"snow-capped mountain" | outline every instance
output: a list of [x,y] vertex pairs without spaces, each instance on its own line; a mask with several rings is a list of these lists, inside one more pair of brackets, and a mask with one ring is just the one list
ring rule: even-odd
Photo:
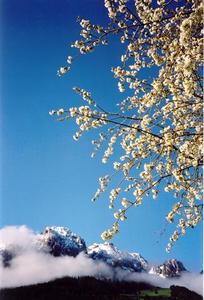
[[119,267],[125,270],[128,270],[132,272],[139,272],[147,270],[148,266],[148,264],[146,260],[138,253],[130,253],[122,251],[121,251],[114,246],[113,243],[108,243],[106,242],[102,244],[96,244],[96,243],[88,247],[87,252],[89,256],[90,257],[95,260],[100,260],[104,262],[113,267]]
[[154,267],[153,266],[149,272],[151,274],[156,274],[160,276],[165,278],[174,277],[178,277],[180,276],[182,272],[186,272],[187,271],[182,262],[179,261],[175,259],[171,259],[164,262],[164,263],[158,266]]
[[45,229],[41,234],[37,236],[37,240],[38,246],[42,249],[48,250],[51,254],[55,256],[59,256],[66,255],[75,257],[76,256],[82,251],[86,252],[86,244],[84,240],[79,236],[75,234],[69,229],[65,227],[61,227],[54,226],[50,227],[46,227]]
[[0,241],[0,261],[4,267],[10,266],[12,259],[16,257],[21,255],[26,252],[38,251],[44,253],[49,253],[54,256],[61,256],[66,255],[75,257],[81,252],[87,250],[85,241],[79,236],[73,233],[72,231],[65,227],[51,226],[53,227],[46,227],[42,233],[29,235],[28,240],[22,241],[17,239],[11,242],[5,241],[2,238]]
[[86,256],[96,261],[103,262],[113,268],[119,268],[131,272],[145,272],[158,275],[164,277],[176,277],[180,276],[182,272],[186,271],[186,270],[182,263],[174,259],[169,260],[158,266],[150,267],[149,263],[138,253],[131,253],[119,250],[111,243],[95,243],[87,248],[85,240],[65,227],[50,226],[52,227],[46,227],[42,233],[38,234],[29,234],[29,239],[22,243],[22,238],[18,241],[15,240],[11,243],[7,243],[2,240],[0,242],[0,262],[4,268],[12,266],[12,260],[26,252],[33,251],[35,252],[48,253],[54,256],[69,256],[76,257],[79,253],[84,252]]

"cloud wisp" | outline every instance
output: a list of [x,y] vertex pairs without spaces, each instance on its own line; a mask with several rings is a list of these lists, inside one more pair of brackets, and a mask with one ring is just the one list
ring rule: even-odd
[[15,254],[12,260],[10,267],[4,267],[2,261],[0,264],[0,286],[1,288],[22,286],[46,282],[58,278],[68,276],[73,277],[92,276],[97,278],[101,277],[120,280],[141,282],[139,281],[147,282],[153,285],[163,287],[169,287],[174,284],[175,285],[185,286],[192,290],[196,291],[197,293],[202,294],[202,284],[203,276],[199,274],[186,273],[178,279],[165,279],[158,276],[146,273],[133,273],[117,268],[113,268],[102,262],[93,260],[82,253],[75,257],[66,256],[56,257],[39,249],[38,245],[36,242],[36,234],[25,226],[16,227],[14,226],[9,226],[0,230],[0,245],[4,245],[5,249],[12,250]]

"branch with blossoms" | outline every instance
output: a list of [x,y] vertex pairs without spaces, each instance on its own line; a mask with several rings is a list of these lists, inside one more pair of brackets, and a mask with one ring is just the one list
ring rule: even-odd
[[[77,141],[84,132],[94,129],[103,130],[99,134],[99,138],[92,141],[94,147],[93,158],[102,146],[107,143],[107,147],[102,158],[102,163],[107,163],[109,159],[114,153],[114,147],[119,144],[124,154],[118,158],[116,153],[117,160],[113,163],[113,174],[99,178],[99,186],[92,200],[95,201],[109,188],[109,208],[114,209],[114,216],[116,220],[111,228],[103,232],[101,236],[105,240],[111,239],[119,230],[119,222],[127,220],[127,211],[131,208],[142,204],[146,197],[157,198],[162,190],[166,192],[171,192],[175,200],[172,210],[167,214],[166,218],[169,223],[174,223],[176,227],[167,246],[167,252],[171,249],[173,243],[186,233],[187,228],[194,228],[202,219],[203,206],[202,202],[203,176],[202,170],[203,162],[203,78],[202,74],[203,58],[203,8],[201,0],[187,0],[182,2],[161,0],[156,3],[149,0],[105,0],[105,5],[111,22],[106,26],[94,25],[88,20],[77,18],[82,29],[80,33],[82,39],[73,43],[72,48],[78,48],[81,55],[93,52],[98,45],[107,45],[113,34],[117,36],[125,49],[121,56],[121,64],[112,68],[113,75],[118,81],[118,89],[120,93],[129,92],[128,96],[118,104],[116,112],[111,112],[97,104],[90,92],[78,87],[73,89],[87,103],[83,106],[52,110],[49,115],[55,115],[62,121],[74,118],[79,129],[72,137]],[[66,65],[58,69],[58,75],[62,76],[71,70],[71,66],[74,60],[72,56],[68,56]],[[119,183],[111,188],[112,178],[117,175],[121,177]],[[121,208],[115,210],[116,203],[120,197]],[[151,78],[146,77],[147,71]]]

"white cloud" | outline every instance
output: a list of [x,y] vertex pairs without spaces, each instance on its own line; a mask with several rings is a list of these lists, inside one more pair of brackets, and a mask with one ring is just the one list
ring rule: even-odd
[[23,225],[18,227],[14,226],[9,226],[5,227],[0,230],[0,244],[4,245],[6,249],[13,248],[14,246],[15,250],[20,249],[21,249],[21,253],[22,252],[33,249],[34,245],[35,235],[32,230]]
[[84,276],[96,276],[100,272],[106,277],[111,277],[112,275],[111,269],[103,263],[97,263],[90,259],[86,257],[83,253],[79,254],[76,258],[72,257],[54,257],[49,254],[42,253],[29,251],[30,252],[24,253],[14,258],[11,267],[2,269],[1,283],[1,287],[12,287],[24,285],[34,284],[42,282],[46,282],[56,278],[67,276],[75,277]]

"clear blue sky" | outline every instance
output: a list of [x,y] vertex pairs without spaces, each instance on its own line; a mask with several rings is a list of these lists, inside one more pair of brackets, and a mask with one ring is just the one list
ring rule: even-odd
[[[107,174],[109,167],[100,163],[100,153],[95,160],[90,158],[92,147],[91,143],[92,135],[89,134],[76,143],[72,138],[75,128],[73,123],[58,123],[48,115],[50,109],[82,104],[80,98],[72,92],[72,86],[80,86],[92,92],[99,103],[108,108],[112,108],[121,99],[116,86],[117,82],[113,79],[110,70],[111,66],[117,66],[120,53],[120,49],[116,50],[115,42],[108,48],[103,46],[91,55],[81,57],[74,64],[71,73],[62,78],[56,76],[57,69],[65,62],[67,55],[73,55],[73,49],[68,48],[71,42],[79,38],[79,27],[75,21],[78,15],[83,16],[99,23],[103,23],[108,19],[102,0],[20,0],[2,0],[0,4],[1,18],[1,47],[0,51],[1,65],[1,146],[2,150],[1,177],[1,226],[25,224],[35,230],[40,231],[46,226],[53,225],[66,226],[85,238],[88,245],[94,242],[100,242],[100,235],[102,231],[110,226],[113,221],[112,212],[108,208],[108,194],[94,204],[90,201],[98,185],[98,177]],[[121,232],[113,241],[120,249],[139,252],[148,260],[156,263],[174,257],[183,261],[187,268],[197,271],[202,270],[202,226],[188,232],[186,236],[178,242],[170,254],[165,253],[165,246],[168,241],[168,237],[174,228],[170,225],[164,235],[160,236],[160,232],[165,226],[165,216],[173,203],[171,199],[165,192],[158,201],[148,200],[140,207],[133,209],[129,214],[129,221],[121,226]]]

